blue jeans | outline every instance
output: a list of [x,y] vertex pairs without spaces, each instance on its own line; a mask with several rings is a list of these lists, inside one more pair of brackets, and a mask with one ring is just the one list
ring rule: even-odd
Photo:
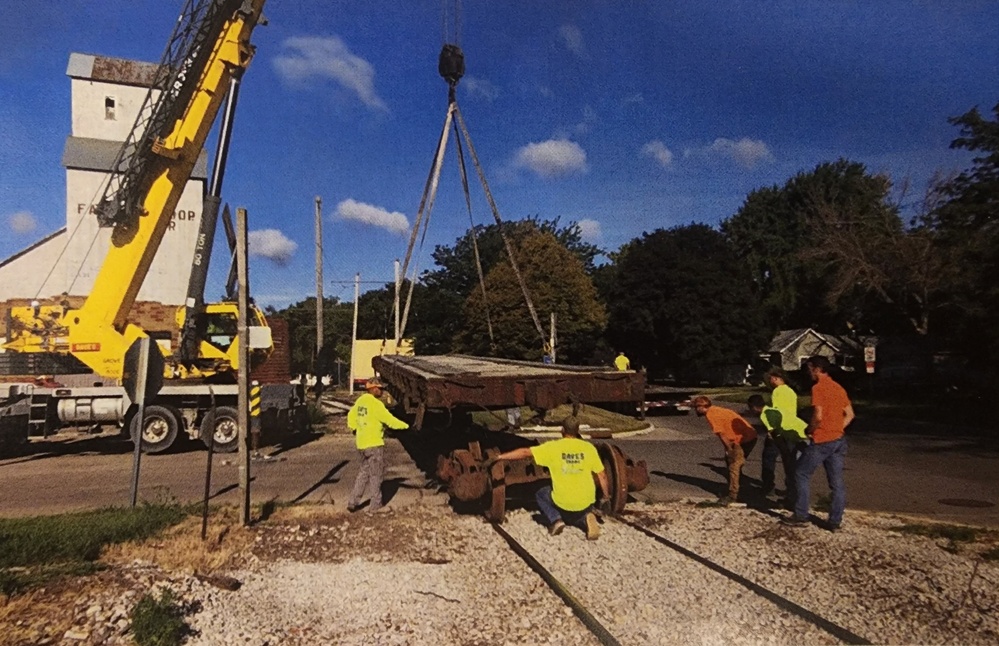
[[536,501],[539,509],[546,520],[549,526],[560,520],[569,525],[579,527],[585,531],[586,530],[585,519],[586,514],[592,510],[592,505],[581,511],[573,511],[563,510],[555,504],[552,498],[552,488],[549,484],[540,488],[536,493]]
[[795,477],[797,492],[794,513],[798,518],[807,518],[809,514],[810,494],[810,479],[820,464],[824,466],[831,495],[831,507],[828,520],[830,524],[837,525],[842,522],[846,500],[844,473],[844,461],[847,451],[846,437],[829,442],[809,445],[803,452],[797,463]]

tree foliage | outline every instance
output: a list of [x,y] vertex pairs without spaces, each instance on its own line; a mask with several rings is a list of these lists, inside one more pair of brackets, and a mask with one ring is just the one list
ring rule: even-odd
[[975,152],[971,167],[940,184],[940,191],[944,199],[930,214],[928,225],[936,236],[939,256],[953,269],[948,275],[948,290],[952,297],[947,313],[954,341],[981,363],[999,358],[999,265],[999,104],[993,107],[993,119],[984,118],[976,107],[948,121],[960,128],[960,134],[950,146]]
[[692,224],[667,230],[656,230],[628,243],[619,253],[615,282],[610,290],[608,334],[612,343],[655,376],[670,373],[682,378],[705,374],[713,369],[750,362],[773,332],[763,324],[762,309],[743,264],[723,235],[703,224]]
[[[456,347],[463,352],[539,361],[543,354],[550,314],[555,313],[557,333],[557,351],[559,362],[580,363],[589,359],[606,324],[606,312],[598,299],[595,287],[578,255],[569,250],[552,232],[537,229],[518,239],[514,254],[542,327],[542,335],[538,332],[511,264],[505,259],[494,265],[485,278],[486,292],[485,300],[480,289],[473,290],[464,304],[464,324],[456,339]],[[488,310],[494,332],[495,347],[491,347],[486,316]]]
[[722,224],[722,229],[752,273],[753,280],[770,323],[784,329],[809,326],[836,332],[852,329],[888,331],[907,329],[926,335],[932,311],[939,306],[940,280],[938,256],[934,252],[932,238],[920,217],[906,227],[897,200],[892,198],[893,185],[889,176],[869,173],[863,164],[842,160],[820,164],[809,173],[799,173],[782,187],[771,187],[752,192],[738,213]]
[[322,353],[317,357],[316,348],[316,297],[309,297],[280,310],[269,308],[267,314],[279,316],[287,320],[289,333],[289,346],[291,358],[291,369],[293,373],[323,373],[336,374],[336,359],[349,362],[353,319],[353,303],[341,303],[337,298],[324,298],[323,315],[323,334]]

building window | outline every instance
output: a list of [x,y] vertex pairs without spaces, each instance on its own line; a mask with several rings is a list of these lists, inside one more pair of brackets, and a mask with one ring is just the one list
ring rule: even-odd
[[116,99],[108,95],[105,99],[105,120],[116,120]]

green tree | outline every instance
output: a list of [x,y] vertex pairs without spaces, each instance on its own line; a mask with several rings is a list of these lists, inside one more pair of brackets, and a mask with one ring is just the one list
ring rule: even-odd
[[[549,314],[555,313],[557,332],[557,357],[560,362],[577,363],[588,360],[606,324],[606,314],[583,262],[551,232],[536,230],[519,239],[514,252],[518,266],[543,327],[545,340],[548,336]],[[456,337],[456,347],[463,352],[539,361],[544,353],[543,340],[531,317],[518,281],[509,262],[504,260],[495,264],[486,277],[486,304],[491,317],[496,347],[491,349],[483,299],[481,290],[475,290],[467,297],[464,307],[464,325]]]
[[619,252],[615,281],[610,291],[608,336],[612,343],[655,376],[669,373],[689,379],[728,365],[749,363],[774,332],[762,323],[762,308],[744,265],[735,255],[733,248],[722,234],[703,224],[691,224],[667,230],[656,230],[628,243]]
[[945,200],[932,213],[931,225],[938,238],[939,252],[950,267],[958,269],[950,275],[949,289],[954,301],[947,315],[952,340],[977,362],[986,365],[999,357],[999,261],[999,103],[992,110],[994,116],[990,119],[983,116],[976,107],[959,116],[949,119],[950,123],[960,128],[960,134],[950,146],[976,152],[970,167],[939,186]]
[[323,318],[323,352],[321,357],[316,357],[316,297],[310,297],[282,309],[268,308],[268,315],[276,315],[284,318],[288,321],[291,368],[294,373],[329,371],[335,374],[335,360],[350,361],[350,343],[352,331],[353,303],[340,303],[336,298],[324,297]]
[[797,174],[782,187],[775,186],[752,192],[737,214],[722,223],[722,230],[748,267],[769,323],[780,328],[813,326],[830,331],[864,328],[886,332],[909,327],[925,335],[928,327],[935,281],[924,270],[934,259],[929,241],[922,226],[905,227],[896,202],[891,199],[892,181],[885,175],[869,173],[863,164],[842,159],[817,165],[811,172]]

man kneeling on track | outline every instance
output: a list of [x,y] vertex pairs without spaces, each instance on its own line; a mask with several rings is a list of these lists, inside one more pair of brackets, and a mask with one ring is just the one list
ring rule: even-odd
[[569,416],[562,423],[562,438],[531,447],[524,447],[500,454],[494,461],[532,458],[536,464],[549,468],[552,485],[542,487],[536,494],[537,505],[549,524],[549,533],[553,536],[560,534],[567,524],[579,527],[585,531],[587,539],[596,540],[601,533],[594,510],[596,495],[594,476],[600,485],[605,503],[609,505],[610,497],[609,482],[596,448],[589,442],[581,438],[578,418]]

